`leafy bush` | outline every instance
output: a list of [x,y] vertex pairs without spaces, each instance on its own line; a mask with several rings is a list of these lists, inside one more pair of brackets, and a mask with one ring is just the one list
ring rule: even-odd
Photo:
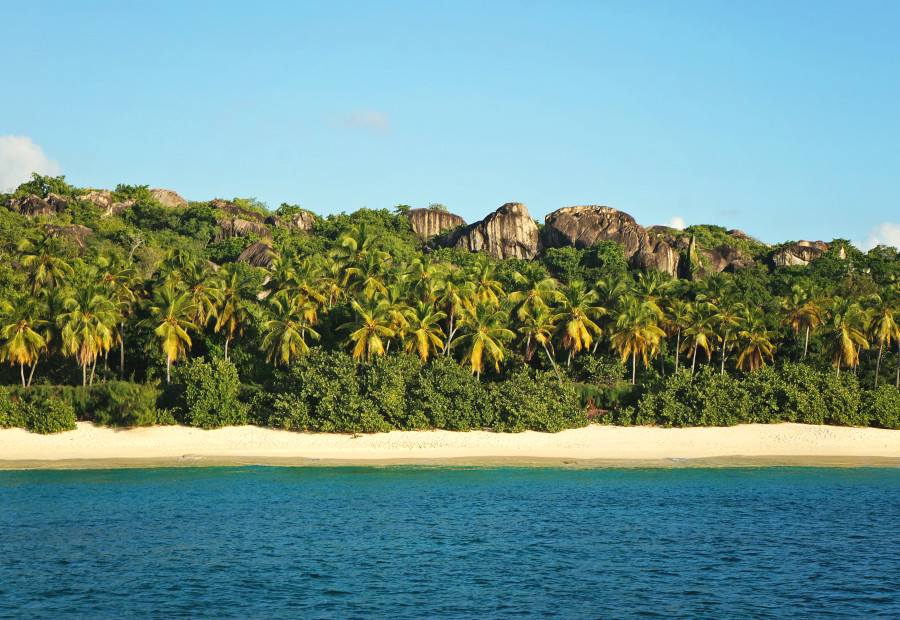
[[113,427],[127,427],[150,426],[158,423],[158,416],[156,407],[159,391],[157,387],[151,384],[143,384],[115,381],[86,388],[76,388],[86,392],[89,400],[90,410],[79,415],[80,419],[92,420],[96,424]]
[[13,391],[6,387],[0,385],[0,428],[25,428],[26,422],[23,409],[20,405],[19,399],[15,395]]
[[26,427],[32,432],[43,434],[52,434],[76,429],[76,417],[74,408],[71,404],[60,399],[54,398],[42,401],[34,400],[22,404]]
[[462,367],[452,359],[445,357],[435,357],[423,366],[418,382],[411,386],[409,398],[410,408],[410,420],[426,420],[429,427],[461,431],[493,426],[495,418],[493,406],[487,389],[470,371]]
[[183,423],[209,430],[225,426],[247,424],[246,406],[238,400],[241,385],[237,370],[233,364],[217,358],[207,362],[202,358],[187,361],[178,369],[177,378],[183,389],[181,397],[181,414]]
[[882,385],[875,390],[867,392],[863,401],[862,408],[865,412],[865,418],[883,428],[892,429],[900,429],[900,390],[890,385]]
[[528,429],[546,432],[558,432],[565,429],[587,426],[588,421],[584,412],[579,405],[580,398],[574,386],[569,382],[559,383],[552,373],[522,369],[506,380],[491,387],[491,399],[496,410],[496,419],[494,430],[505,432],[520,432]]

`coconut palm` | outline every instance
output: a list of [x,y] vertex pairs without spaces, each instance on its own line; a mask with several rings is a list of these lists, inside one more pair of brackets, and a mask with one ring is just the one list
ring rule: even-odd
[[575,280],[571,282],[566,290],[561,310],[553,319],[562,335],[562,345],[568,352],[567,366],[570,366],[572,356],[591,345],[594,337],[598,337],[602,334],[602,330],[593,320],[599,316],[605,313],[606,309],[596,306],[596,293],[588,289],[582,281]]
[[356,320],[343,325],[338,329],[345,329],[352,330],[349,336],[350,343],[353,347],[353,359],[364,359],[368,363],[374,355],[386,355],[385,340],[394,337],[395,332],[390,326],[393,319],[389,302],[383,299],[363,299],[361,303],[355,299],[351,301],[351,305],[356,315]]
[[681,338],[683,330],[689,327],[692,315],[692,303],[679,299],[671,299],[663,306],[663,324],[670,334],[676,336],[675,359],[675,371],[677,375],[679,364],[679,358],[681,347]]
[[662,313],[654,302],[649,300],[643,300],[635,296],[630,295],[621,299],[611,340],[614,348],[621,356],[623,364],[630,355],[632,364],[632,385],[636,380],[636,358],[640,355],[646,368],[648,365],[648,356],[658,354],[660,341],[665,334],[658,324],[662,317]]
[[729,294],[725,294],[716,307],[715,319],[717,334],[717,340],[722,344],[721,351],[721,365],[720,374],[724,374],[725,361],[737,335],[740,330],[741,325],[740,320],[745,310],[744,304],[736,300]]
[[256,299],[254,285],[252,276],[246,271],[246,267],[238,263],[231,263],[223,266],[220,272],[221,305],[218,310],[218,319],[215,326],[215,332],[223,331],[225,335],[224,359],[228,362],[228,354],[229,344],[236,334],[241,335],[245,326],[251,317],[250,310],[250,303]]
[[768,330],[764,312],[760,307],[750,306],[745,309],[741,321],[741,328],[738,334],[740,352],[737,363],[737,368],[744,371],[745,365],[750,372],[765,365],[765,358],[768,357],[770,362],[774,362],[774,355],[775,347],[771,341],[772,333]]
[[424,363],[431,353],[437,354],[444,349],[444,334],[439,325],[440,321],[446,317],[445,313],[436,311],[432,303],[424,301],[418,301],[414,307],[408,308],[405,313],[406,319],[406,326],[404,330],[404,349],[406,353],[418,355]]
[[43,230],[23,238],[17,247],[20,254],[20,261],[26,274],[26,281],[30,286],[33,293],[43,288],[53,289],[62,285],[74,275],[74,269],[64,258],[64,246],[62,240],[49,235]]
[[90,384],[92,384],[98,357],[113,345],[115,327],[119,320],[115,302],[104,288],[93,286],[85,286],[74,291],[64,302],[65,313],[59,316],[57,320],[62,330],[61,339],[63,353],[74,357],[82,368],[83,380],[82,385],[88,385],[86,366],[91,365]]
[[166,381],[170,383],[171,365],[190,349],[192,343],[187,331],[197,329],[190,317],[194,314],[195,310],[193,301],[189,293],[177,290],[173,284],[164,284],[154,290],[153,295],[146,305],[146,311],[149,316],[143,323],[152,328],[166,358]]
[[390,255],[385,252],[377,251],[370,251],[360,254],[359,259],[346,269],[348,276],[348,287],[352,292],[370,299],[379,294],[386,294],[384,282],[390,266]]
[[[627,294],[630,289],[630,280],[623,276],[615,274],[606,274],[598,280],[593,290],[596,295],[596,304],[599,308],[603,308],[605,312],[601,313],[596,322],[603,332],[606,332],[614,319],[612,311],[618,304],[620,298]],[[591,353],[595,353],[602,339],[598,337]]]
[[489,301],[479,301],[472,305],[464,308],[462,333],[453,344],[464,351],[463,364],[470,364],[473,372],[479,380],[483,368],[485,355],[493,362],[495,370],[499,371],[499,362],[503,360],[505,352],[504,343],[514,339],[514,333],[505,327],[508,321],[508,314]]
[[482,257],[478,261],[470,270],[469,277],[472,283],[474,290],[474,296],[476,300],[495,304],[499,304],[499,298],[503,297],[505,293],[500,282],[495,279],[495,266],[487,259]]
[[464,309],[473,303],[475,295],[474,288],[462,269],[454,269],[446,274],[445,278],[441,281],[438,296],[437,307],[441,309],[447,317],[447,338],[443,353],[448,356],[452,342],[459,328],[459,320]]
[[839,297],[835,297],[829,312],[829,319],[825,328],[825,337],[826,347],[831,355],[833,364],[836,368],[836,376],[839,376],[842,363],[855,368],[859,360],[859,349],[869,349],[869,343],[866,336],[869,319],[868,313],[855,301]]
[[702,302],[693,304],[690,319],[690,326],[683,333],[684,339],[681,346],[681,351],[691,351],[692,362],[691,372],[692,376],[695,371],[697,351],[703,349],[711,362],[711,354],[715,347],[716,339],[715,323],[717,310],[713,304]]
[[803,358],[806,359],[810,332],[823,323],[823,314],[820,299],[810,291],[795,283],[791,288],[791,294],[782,300],[780,313],[782,317],[781,325],[790,327],[799,339],[801,331],[805,331],[804,352]]
[[[2,316],[2,330],[0,330],[0,360],[20,365],[20,373],[23,388],[29,386],[40,355],[47,347],[46,341],[40,332],[47,322],[43,317],[43,307],[29,294],[22,294],[11,299],[0,302],[0,316]],[[24,370],[26,365],[31,365],[31,369],[27,383]]]
[[878,351],[874,387],[877,388],[878,384],[882,355],[886,344],[889,349],[893,341],[900,340],[900,326],[897,322],[894,311],[897,307],[898,299],[898,287],[894,285],[885,290],[882,295],[874,294],[869,299],[871,316],[870,335],[873,342],[878,344]]
[[216,318],[218,307],[222,304],[224,295],[221,281],[210,266],[199,261],[187,264],[181,272],[181,276],[177,283],[178,287],[190,293],[194,308],[191,318],[192,322],[201,330]]
[[561,302],[564,297],[563,293],[558,290],[559,283],[553,278],[548,276],[542,266],[537,263],[525,263],[514,275],[514,279],[519,289],[509,294],[508,299],[516,305],[516,313],[519,319],[523,321],[538,308],[546,308],[555,303]]
[[558,380],[562,381],[554,360],[554,356],[551,352],[552,346],[552,337],[555,327],[550,309],[545,306],[537,306],[526,315],[519,330],[526,338],[525,363],[532,358],[536,344],[542,345],[553,368]]
[[106,256],[100,262],[103,284],[111,294],[116,304],[120,319],[117,336],[120,346],[120,380],[124,380],[125,338],[125,321],[132,313],[139,296],[143,291],[143,282],[135,269],[129,263],[119,260],[115,257]]
[[313,301],[299,296],[292,302],[276,297],[270,301],[270,307],[274,316],[263,324],[264,335],[261,349],[267,353],[267,361],[273,363],[276,367],[281,363],[288,365],[295,359],[309,354],[310,350],[306,342],[307,337],[317,340],[321,337],[312,327],[309,321],[310,311],[304,306],[317,304]]

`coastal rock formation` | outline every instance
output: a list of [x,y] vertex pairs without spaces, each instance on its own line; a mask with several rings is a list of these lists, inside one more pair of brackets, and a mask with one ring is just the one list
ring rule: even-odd
[[94,233],[92,229],[82,225],[70,225],[66,226],[48,225],[45,228],[47,234],[54,237],[65,238],[73,242],[78,246],[82,253],[87,247],[86,237]]
[[666,241],[650,234],[633,219],[630,215],[607,206],[592,206],[564,207],[546,216],[544,233],[546,244],[551,247],[573,246],[577,248],[590,248],[600,241],[613,241],[623,246],[624,254],[632,268],[645,269],[653,268],[675,276],[678,272],[679,255]]
[[467,222],[461,217],[449,212],[437,209],[413,209],[406,212],[406,216],[414,232],[420,239],[425,240],[437,235],[448,229],[454,229],[460,226],[465,226]]
[[220,219],[216,222],[221,231],[216,236],[215,241],[218,242],[224,239],[234,237],[245,237],[253,234],[259,237],[270,240],[272,239],[272,233],[267,227],[257,222],[247,220],[238,218],[230,218],[228,219]]
[[315,217],[311,212],[305,211],[292,214],[285,220],[276,215],[270,215],[264,219],[264,223],[270,226],[285,226],[292,230],[301,230],[305,232],[312,232],[315,226]]
[[11,200],[8,204],[8,208],[12,211],[30,218],[40,215],[49,216],[53,216],[57,214],[56,208],[47,201],[33,194],[30,194],[22,198]]
[[237,205],[221,199],[215,199],[209,202],[210,207],[220,210],[233,216],[246,220],[252,220],[262,225],[267,218],[259,213],[240,207]]
[[86,200],[104,209],[101,215],[104,218],[112,216],[119,215],[128,208],[136,204],[135,200],[129,200],[118,202],[113,201],[110,190],[107,189],[103,190],[93,190],[85,194],[77,196],[77,200]]
[[529,260],[534,259],[540,248],[539,231],[534,221],[530,216],[525,205],[518,203],[506,203],[483,220],[457,230],[438,242],[444,247],[457,247],[476,252],[486,252],[498,258],[507,258],[512,257]]
[[[780,267],[802,265],[807,265],[812,261],[820,258],[823,254],[829,250],[829,244],[822,241],[817,241],[811,242],[802,240],[780,249],[773,253],[771,258],[776,267]],[[843,249],[841,247],[841,258],[845,258]]]
[[269,269],[272,267],[274,258],[280,258],[279,254],[275,252],[271,245],[266,242],[258,241],[247,247],[237,258],[237,262],[245,262],[255,267],[263,267]]
[[159,188],[155,188],[150,190],[151,197],[156,200],[164,206],[169,207],[188,207],[188,201],[187,201],[174,191]]

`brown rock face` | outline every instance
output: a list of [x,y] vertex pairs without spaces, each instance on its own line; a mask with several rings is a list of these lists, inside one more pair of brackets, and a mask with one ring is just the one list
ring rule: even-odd
[[104,190],[93,190],[86,194],[77,196],[77,200],[86,200],[104,209],[101,215],[104,218],[120,214],[137,203],[133,200],[128,200],[120,202],[113,202],[110,190],[106,189]]
[[167,207],[188,207],[188,202],[174,191],[158,188],[150,190],[151,197]]
[[413,209],[406,212],[406,216],[414,232],[420,239],[425,240],[437,235],[448,229],[454,229],[460,226],[464,226],[466,223],[462,217],[449,212],[435,209]]
[[810,241],[800,241],[796,243],[778,250],[772,255],[772,259],[776,267],[780,267],[800,265],[806,265],[813,260],[820,258],[829,248],[828,244],[822,241],[808,242]]
[[310,212],[304,210],[299,213],[291,214],[286,221],[276,215],[271,215],[265,218],[264,223],[270,226],[285,226],[292,230],[301,230],[307,232],[312,232],[315,226],[315,216]]
[[87,236],[93,234],[93,230],[82,225],[71,225],[67,226],[47,225],[45,229],[48,235],[55,237],[59,237],[66,238],[72,241],[83,251],[87,248],[87,244],[86,240]]
[[57,214],[57,210],[47,201],[33,194],[30,194],[22,198],[11,200],[7,207],[12,211],[23,215],[30,218],[40,215],[49,216],[53,216]]
[[64,210],[68,203],[68,199],[65,198],[54,193],[49,193],[45,201],[58,213]]
[[242,208],[232,203],[219,199],[210,200],[209,206],[245,220],[252,220],[260,224],[264,223],[266,218],[259,213]]
[[234,237],[245,237],[253,234],[259,237],[272,240],[272,234],[267,227],[256,222],[237,218],[230,218],[228,219],[221,219],[216,222],[222,231],[216,235],[215,241],[218,242],[224,239]]
[[263,267],[269,269],[272,267],[274,259],[280,257],[268,243],[260,241],[252,244],[245,249],[237,258],[237,262],[245,262],[255,267]]
[[529,260],[533,259],[540,249],[539,230],[523,204],[517,203],[507,203],[481,221],[457,230],[441,240],[440,244],[444,247],[458,247],[471,251],[486,252],[498,258],[514,257]]
[[545,219],[544,235],[547,245],[551,247],[573,246],[579,248],[588,248],[593,246],[599,241],[613,241],[623,246],[624,254],[632,268],[645,269],[653,268],[675,276],[678,272],[679,256],[667,242],[651,235],[628,214],[606,206],[579,206],[559,209],[548,215]]

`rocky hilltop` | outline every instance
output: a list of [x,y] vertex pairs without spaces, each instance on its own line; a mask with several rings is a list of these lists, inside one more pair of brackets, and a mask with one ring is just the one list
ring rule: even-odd
[[450,212],[437,209],[411,209],[405,214],[414,232],[420,239],[425,240],[437,235],[448,229],[454,229],[460,226],[465,226],[466,222],[463,218]]
[[457,230],[440,240],[440,245],[447,247],[456,247],[481,252],[485,252],[502,259],[513,257],[528,260],[535,258],[541,248],[539,230],[524,204],[518,203],[506,203],[483,220]]
[[680,255],[665,241],[650,234],[630,215],[607,206],[577,206],[563,208],[548,214],[545,219],[544,237],[547,247],[558,247],[573,246],[577,248],[591,248],[600,241],[613,241],[623,246],[625,257],[632,268],[643,269],[655,268],[677,277]]

